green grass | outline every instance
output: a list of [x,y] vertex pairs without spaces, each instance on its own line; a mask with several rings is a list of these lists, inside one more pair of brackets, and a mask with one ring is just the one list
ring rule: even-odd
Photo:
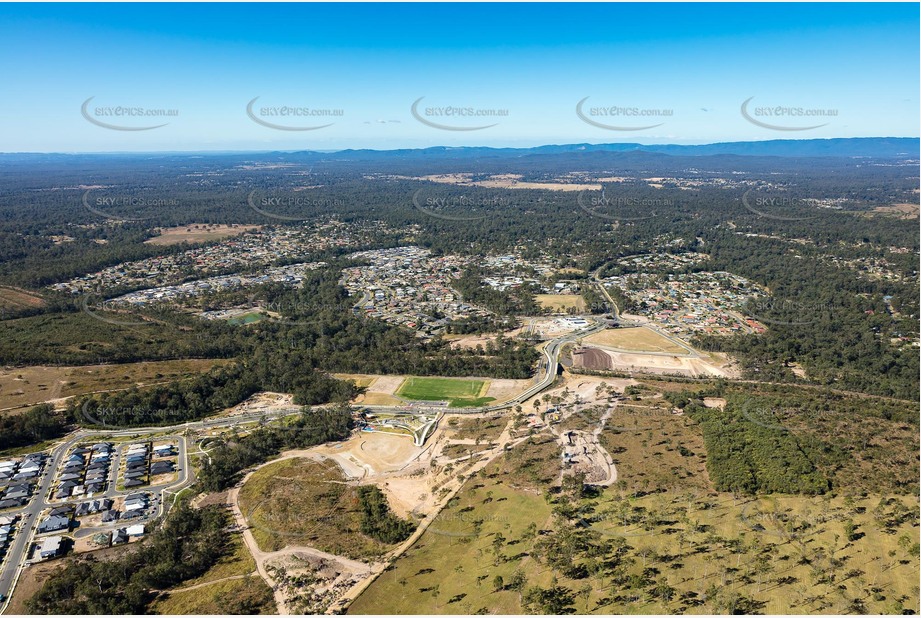
[[465,398],[456,398],[451,400],[449,407],[453,408],[470,407],[478,407],[483,406],[496,400],[492,397],[480,397],[471,399]]
[[183,587],[187,587],[203,583],[222,579],[233,576],[250,574],[256,572],[256,564],[249,551],[244,544],[241,534],[234,534],[229,538],[233,550],[225,555],[203,575],[195,579],[184,582]]
[[[510,540],[518,538],[532,521],[537,521],[539,527],[550,518],[550,507],[542,496],[528,492],[519,492],[505,485],[489,482],[485,488],[473,488],[477,483],[469,482],[456,501],[441,512],[419,541],[375,581],[349,608],[349,614],[385,614],[462,613],[471,614],[484,607],[495,613],[522,613],[515,593],[492,593],[492,582],[496,574],[508,579],[521,564],[533,561],[524,556],[495,565],[491,547],[493,535],[498,533]],[[527,550],[528,544],[522,543],[504,550],[509,558]],[[474,522],[477,518],[483,520],[478,531]],[[448,602],[460,595],[466,595],[460,600]],[[477,576],[489,576],[477,583]]]
[[451,407],[476,406],[495,399],[480,396],[487,382],[483,380],[431,377],[408,377],[401,385],[395,394],[406,399],[428,401],[449,401]]
[[154,603],[152,609],[154,613],[162,615],[231,614],[276,614],[276,608],[271,590],[259,576],[253,576],[239,579],[220,581],[210,585],[186,591],[179,590],[170,593]]
[[[625,542],[623,553],[601,552],[616,570],[573,579],[534,556],[539,545],[559,536],[561,521],[550,515],[552,505],[530,487],[514,488],[503,468],[490,464],[482,474],[470,479],[455,500],[412,548],[383,573],[349,608],[351,614],[450,614],[484,612],[503,614],[533,613],[537,608],[523,606],[519,593],[506,587],[496,590],[492,582],[498,574],[506,583],[517,569],[525,575],[526,587],[550,587],[554,581],[573,592],[572,612],[607,614],[723,614],[742,607],[762,614],[901,613],[903,608],[919,612],[917,498],[905,497],[823,497],[775,495],[747,499],[695,487],[637,496],[616,487],[605,489],[600,496],[579,501],[601,541]],[[591,559],[577,551],[563,563],[589,565]],[[530,537],[523,534],[530,523],[547,532]],[[670,599],[658,595],[661,587],[674,590]],[[848,522],[854,522],[856,534],[848,541]]]
[[237,325],[242,324],[249,324],[256,323],[264,319],[263,315],[257,312],[251,312],[236,316],[228,320],[229,324]]

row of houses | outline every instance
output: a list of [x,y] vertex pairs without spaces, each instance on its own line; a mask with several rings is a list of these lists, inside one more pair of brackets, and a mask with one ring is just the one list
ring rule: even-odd
[[36,453],[27,455],[20,460],[8,460],[0,462],[0,482],[30,481],[39,477],[43,469],[47,455],[43,453]]
[[16,523],[18,519],[19,515],[9,515],[5,516],[0,516],[0,564],[5,558],[7,549],[11,542],[15,532]]
[[142,537],[146,531],[144,524],[135,524],[135,525],[119,528],[111,532],[102,532],[95,535],[92,538],[93,543],[100,546],[113,546],[127,543],[132,538]]
[[58,479],[58,483],[54,495],[55,499],[65,499],[70,497],[89,496],[105,491],[108,482],[109,470],[112,454],[112,443],[99,443],[89,447],[78,447],[74,449],[63,463]]
[[40,477],[44,468],[47,455],[43,453],[28,454],[20,460],[8,460],[0,462],[0,510],[14,508],[19,508],[27,504],[31,497],[35,484]]
[[148,442],[129,445],[124,452],[123,456],[125,465],[122,473],[123,487],[128,488],[138,487],[152,482],[151,478],[159,475],[172,473],[176,471],[176,463],[175,459],[177,452],[174,444],[163,444],[151,446]]

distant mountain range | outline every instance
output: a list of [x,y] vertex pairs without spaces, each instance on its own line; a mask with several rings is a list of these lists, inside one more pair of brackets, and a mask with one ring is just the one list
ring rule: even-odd
[[735,155],[744,156],[813,157],[866,157],[875,158],[918,159],[921,142],[918,138],[836,138],[832,139],[775,140],[744,142],[730,142],[699,145],[677,145],[673,144],[647,145],[636,143],[549,145],[527,148],[451,147],[434,147],[422,149],[382,150],[345,150],[327,154],[350,158],[373,158],[381,156],[411,156],[418,155],[454,157],[466,156],[515,157],[539,154],[554,154],[600,152],[628,153],[636,152],[691,156]]
[[57,153],[0,153],[0,162],[27,162],[48,161],[63,158],[110,156],[184,157],[189,156],[294,155],[344,160],[374,160],[398,158],[455,159],[474,157],[484,157],[496,159],[525,157],[535,155],[610,153],[662,154],[685,157],[722,155],[764,157],[797,157],[808,158],[823,157],[905,159],[920,159],[921,139],[901,137],[871,137],[867,138],[802,139],[787,139],[741,142],[728,142],[697,145],[621,143],[603,144],[562,144],[524,148],[448,147],[444,146],[414,149],[377,150],[367,149],[351,149],[336,151],[239,151],[128,153],[69,154]]

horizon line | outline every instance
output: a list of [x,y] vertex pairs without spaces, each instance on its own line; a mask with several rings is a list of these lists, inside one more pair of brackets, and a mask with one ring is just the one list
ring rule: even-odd
[[381,149],[373,148],[307,149],[226,149],[204,150],[97,151],[0,151],[0,156],[11,155],[150,155],[158,154],[163,155],[171,154],[176,155],[186,154],[190,155],[209,154],[262,154],[277,153],[286,154],[303,153],[332,154],[362,151],[380,153],[403,151],[422,151],[434,149],[456,150],[475,149],[504,150],[531,150],[549,147],[582,146],[618,146],[663,147],[673,146],[690,148],[694,147],[745,144],[757,144],[775,142],[824,142],[848,140],[871,140],[892,139],[921,140],[921,136],[856,136],[854,137],[807,138],[782,138],[758,140],[720,141],[688,144],[670,142],[658,143],[626,142],[579,142],[549,143],[532,146],[498,146],[476,145],[458,146],[436,145],[421,147],[412,147]]

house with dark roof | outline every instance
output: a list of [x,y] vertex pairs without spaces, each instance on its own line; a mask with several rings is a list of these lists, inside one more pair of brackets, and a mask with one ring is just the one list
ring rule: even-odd
[[51,532],[68,529],[70,525],[70,519],[67,517],[52,515],[38,525],[37,532],[42,533]]

